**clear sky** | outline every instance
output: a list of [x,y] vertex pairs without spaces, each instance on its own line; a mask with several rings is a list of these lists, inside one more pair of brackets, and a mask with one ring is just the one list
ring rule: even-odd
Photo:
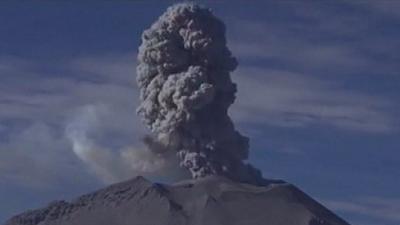
[[[399,116],[400,78],[400,1],[203,1],[226,23],[228,43],[240,66],[232,75],[239,88],[237,99],[230,112],[239,130],[251,138],[251,163],[261,169],[265,177],[280,178],[294,184],[354,225],[400,225],[400,122]],[[162,1],[91,1],[87,3],[52,1],[0,1],[0,223],[12,215],[25,210],[42,206],[55,199],[69,199],[116,181],[123,180],[135,175],[135,163],[129,167],[120,166],[118,155],[127,146],[140,146],[139,139],[146,131],[135,113],[138,100],[135,79],[136,55],[141,33],[173,2]],[[89,127],[88,135],[95,152],[101,152],[100,157],[81,160],[72,150],[72,146],[65,134],[66,126],[72,121],[81,121]],[[168,181],[164,176],[152,176],[154,180]]]

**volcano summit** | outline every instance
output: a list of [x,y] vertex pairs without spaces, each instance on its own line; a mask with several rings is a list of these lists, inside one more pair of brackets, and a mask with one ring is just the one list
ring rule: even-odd
[[104,189],[82,196],[71,202],[57,201],[50,204],[46,208],[30,211],[14,217],[4,225],[350,225],[344,221],[292,185],[277,181],[272,181],[266,186],[258,186],[242,183],[234,182],[226,178],[214,176],[208,176],[194,180],[183,181],[172,185],[167,185],[152,183],[142,177],[138,177],[122,183],[115,184]]

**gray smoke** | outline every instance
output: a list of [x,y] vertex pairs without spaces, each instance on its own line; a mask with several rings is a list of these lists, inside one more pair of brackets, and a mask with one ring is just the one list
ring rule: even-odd
[[226,176],[232,179],[249,182],[257,182],[263,179],[259,170],[244,162],[248,157],[249,139],[236,131],[228,113],[228,108],[235,101],[236,85],[231,81],[230,72],[237,67],[237,61],[226,46],[225,29],[224,23],[214,16],[210,10],[191,3],[182,3],[171,7],[147,30],[142,34],[142,44],[139,48],[137,74],[137,80],[140,91],[140,97],[141,103],[137,111],[153,134],[152,141],[146,141],[157,147],[155,151],[176,151],[182,166],[190,171],[194,178],[198,178],[213,174]]

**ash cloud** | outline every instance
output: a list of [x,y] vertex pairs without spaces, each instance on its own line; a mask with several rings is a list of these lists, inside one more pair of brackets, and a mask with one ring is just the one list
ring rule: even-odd
[[245,162],[248,158],[249,148],[249,139],[238,132],[228,114],[228,108],[235,101],[236,84],[232,82],[230,74],[237,66],[237,62],[226,45],[225,30],[225,24],[213,15],[210,9],[204,8],[192,3],[182,3],[170,7],[149,29],[145,30],[142,36],[142,43],[139,48],[137,72],[137,82],[140,89],[140,97],[141,103],[137,111],[152,133],[152,137],[147,138],[147,142],[160,151],[176,152],[181,166],[189,170],[194,178],[204,177],[210,175],[221,175],[236,180],[248,182],[258,182],[262,180],[261,172]]

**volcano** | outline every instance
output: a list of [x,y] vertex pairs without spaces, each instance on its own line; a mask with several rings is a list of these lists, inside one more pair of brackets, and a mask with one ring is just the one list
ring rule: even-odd
[[[137,112],[152,133],[143,139],[151,156],[168,158],[172,155],[176,155],[180,166],[190,172],[193,179],[173,184],[152,183],[141,176],[82,196],[70,202],[64,201],[55,201],[44,208],[25,212],[10,219],[5,225],[349,225],[344,221],[293,185],[280,180],[265,180],[262,175],[262,171],[248,163],[250,146],[248,137],[241,134],[235,127],[228,113],[228,109],[235,102],[237,87],[229,75],[237,68],[238,62],[227,47],[225,24],[213,14],[212,10],[195,4],[186,2],[170,6],[142,35],[142,43],[138,50],[137,82],[140,93],[140,102]],[[78,132],[72,139],[82,140],[82,134]],[[83,146],[78,143],[73,146]]]
[[166,184],[154,183],[140,176],[133,179],[120,183],[115,184],[105,188],[82,196],[70,202],[64,201],[54,201],[44,208],[25,212],[10,219],[3,225],[151,225],[350,225],[293,185],[282,181],[269,181],[264,185],[259,186],[243,183],[235,182],[224,177],[212,176],[194,180],[188,180],[173,184]]

